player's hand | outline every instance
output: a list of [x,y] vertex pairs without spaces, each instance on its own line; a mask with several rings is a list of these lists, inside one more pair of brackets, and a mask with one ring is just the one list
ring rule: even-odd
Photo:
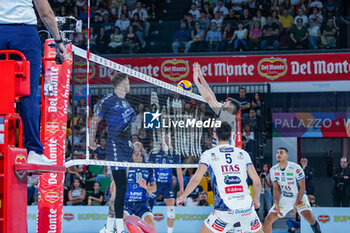
[[146,180],[141,177],[137,180],[137,183],[143,188],[147,190],[147,185]]
[[56,43],[56,52],[58,56],[59,56],[62,61],[70,59],[69,58],[69,57],[66,49],[64,45],[64,43]]
[[183,195],[182,195],[176,199],[176,202],[177,206],[183,206],[184,202],[186,199],[187,198]]
[[254,198],[253,201],[253,205],[255,209],[258,209],[260,206],[260,201]]
[[184,192],[185,191],[178,191],[177,194],[177,196],[182,196]]
[[294,204],[293,207],[293,212],[290,214],[295,215],[297,212],[297,204]]
[[277,215],[282,216],[284,215],[281,213],[280,206],[279,205],[275,205],[275,210]]

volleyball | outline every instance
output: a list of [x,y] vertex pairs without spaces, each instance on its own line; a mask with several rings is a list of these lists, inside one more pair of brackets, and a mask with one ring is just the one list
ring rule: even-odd
[[192,83],[190,81],[186,80],[181,80],[183,81],[179,82],[177,87],[187,91],[192,92],[193,88]]

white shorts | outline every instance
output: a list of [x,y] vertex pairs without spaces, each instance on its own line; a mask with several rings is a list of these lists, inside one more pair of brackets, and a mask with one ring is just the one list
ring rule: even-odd
[[[282,216],[278,215],[278,217],[282,218],[286,216],[289,212],[293,210],[293,207],[296,200],[296,198],[288,198],[281,195],[280,202],[280,210],[282,214]],[[303,211],[306,210],[311,210],[311,207],[306,194],[304,194],[300,202],[299,202],[297,206],[297,210],[299,214]],[[270,210],[269,212],[277,213],[276,212],[275,207],[275,203]]]
[[[261,229],[262,225],[253,207],[252,206],[240,209],[224,211],[213,210],[213,211],[207,218],[204,223],[212,232],[216,233],[247,232],[256,232]],[[235,223],[240,223],[240,227],[234,227]],[[234,231],[238,229],[240,231]]]

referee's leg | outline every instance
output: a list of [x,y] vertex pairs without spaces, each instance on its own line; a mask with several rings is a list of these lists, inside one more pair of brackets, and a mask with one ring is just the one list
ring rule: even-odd
[[124,231],[123,219],[124,209],[124,202],[127,186],[126,170],[113,170],[112,173],[116,188],[116,193],[114,205],[115,211],[116,225],[117,229],[117,233],[120,233]]

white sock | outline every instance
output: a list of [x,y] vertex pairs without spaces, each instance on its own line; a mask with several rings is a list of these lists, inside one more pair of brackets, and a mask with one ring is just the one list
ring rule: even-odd
[[116,218],[116,223],[117,233],[124,233],[124,223],[122,218]]
[[107,231],[113,231],[114,229],[114,218],[108,217],[107,216],[107,220],[106,227]]
[[173,231],[173,227],[168,227],[167,229],[167,233],[172,233]]

